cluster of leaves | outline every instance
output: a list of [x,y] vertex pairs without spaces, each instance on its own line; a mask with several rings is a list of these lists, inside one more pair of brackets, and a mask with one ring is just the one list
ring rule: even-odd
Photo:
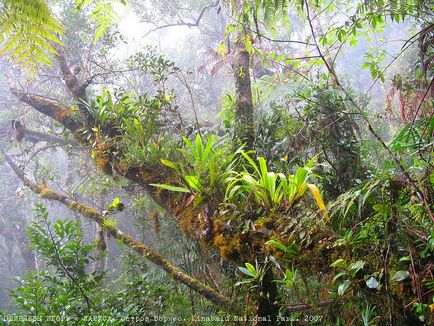
[[[344,193],[330,205],[334,229],[343,236],[335,240],[335,245],[351,248],[355,260],[348,264],[343,258],[335,261],[334,266],[340,270],[335,277],[336,280],[345,277],[337,285],[342,294],[350,285],[360,290],[368,288],[377,293],[386,289],[403,302],[412,302],[413,313],[423,322],[432,318],[429,307],[433,307],[432,299],[420,293],[430,293],[432,286],[432,278],[420,271],[429,270],[430,258],[433,254],[432,235],[429,231],[432,227],[432,220],[428,212],[430,204],[420,200],[411,190],[390,161],[385,160],[380,167],[374,170],[376,174],[360,185]],[[403,157],[401,162],[419,187],[428,198],[432,198],[434,185],[430,163],[432,159],[429,153],[433,135],[421,132],[432,127],[432,118],[408,124],[401,129],[389,145],[394,154]],[[363,278],[353,278],[357,275],[351,275],[352,266],[357,266],[357,258],[362,256],[365,263]],[[381,260],[389,249],[389,265],[385,271]],[[419,294],[413,290],[419,288]]]
[[[424,202],[415,195],[389,158],[376,163],[371,159],[369,168],[371,176],[342,194],[334,201],[330,202],[330,231],[338,235],[330,247],[339,248],[347,253],[330,264],[333,280],[329,284],[316,281],[309,285],[327,290],[329,296],[338,298],[344,296],[353,301],[353,321],[357,320],[369,325],[385,321],[388,309],[393,309],[394,303],[411,304],[413,317],[404,317],[397,311],[395,316],[398,323],[416,316],[420,321],[429,323],[432,319],[432,309],[434,303],[429,295],[433,285],[432,278],[425,272],[431,269],[430,260],[433,254],[432,222]],[[389,143],[389,147],[398,157],[417,185],[429,199],[433,197],[434,181],[432,169],[432,141],[433,117],[421,119],[403,126]],[[276,283],[282,285],[279,289],[279,294],[290,293],[289,299],[300,298],[297,302],[304,301],[302,291],[313,292],[306,287],[309,277],[305,277],[299,272],[297,260],[303,253],[297,243],[286,245],[271,239],[267,244],[277,248],[285,254],[277,259],[271,256],[255,266],[249,263],[239,269],[243,277],[239,284],[252,284],[255,288],[259,286],[268,265],[273,264],[281,277],[276,279]],[[239,175],[239,180],[234,184],[250,190],[251,196],[244,197],[243,201],[253,201],[266,202],[262,197],[268,198],[269,204],[273,203],[271,194],[278,194],[277,187],[265,180],[278,185],[280,178],[266,169],[265,159],[258,159],[260,165],[256,168],[250,165],[249,170]],[[385,290],[389,299],[377,300]],[[260,176],[268,175],[271,179],[258,177],[251,179],[251,173]],[[252,189],[262,189],[255,194]],[[387,264],[386,268],[384,262],[386,258]]]
[[126,6],[127,0],[117,0],[113,1],[101,0],[75,0],[76,5],[78,10],[88,10],[90,13],[90,17],[89,22],[96,25],[95,33],[94,42],[97,42],[112,25],[118,20],[119,20],[119,16],[113,6],[113,2],[122,4]]
[[[2,45],[0,52],[1,55],[9,54],[10,59],[27,73],[30,77],[34,77],[41,66],[51,66],[52,62],[52,56],[57,54],[56,46],[62,46],[60,38],[64,33],[64,28],[55,16],[48,5],[46,0],[28,0],[24,1],[6,0],[0,1],[0,26],[2,31],[0,34],[0,41]],[[77,10],[89,9],[89,22],[95,25],[95,33],[94,42],[97,42],[119,17],[118,16],[113,6],[113,1],[101,0],[75,0]],[[117,2],[126,5],[126,0],[117,0]]]
[[215,145],[215,135],[210,135],[205,145],[200,134],[196,134],[195,143],[184,137],[182,138],[186,147],[178,149],[182,154],[184,160],[180,165],[168,160],[160,160],[163,164],[173,169],[179,179],[178,182],[183,186],[177,186],[166,184],[151,184],[154,186],[171,191],[190,193],[192,194],[193,205],[197,205],[205,199],[209,200],[215,197],[220,197],[217,192],[221,191],[221,184],[234,156],[228,153],[228,147],[223,143]]
[[138,69],[144,73],[152,75],[155,83],[158,84],[163,83],[168,79],[169,75],[177,73],[180,69],[176,67],[174,62],[167,59],[162,55],[157,53],[156,47],[147,46],[144,50],[135,54],[129,58],[128,62],[128,66],[131,68]]
[[98,95],[87,106],[88,113],[95,119],[95,127],[101,130],[109,136],[122,135],[129,142],[136,141],[145,146],[153,134],[157,132],[162,124],[158,119],[160,116],[162,108],[162,101],[157,97],[153,98],[149,98],[146,94],[142,96],[136,96],[126,93],[120,93],[116,92],[113,94],[108,90],[106,90]]
[[277,173],[268,171],[267,163],[263,157],[258,157],[258,165],[246,152],[241,151],[242,156],[248,164],[244,164],[244,170],[240,172],[236,171],[230,171],[230,176],[226,181],[228,185],[226,189],[225,200],[240,206],[241,211],[249,210],[252,211],[262,207],[265,211],[274,210],[285,212],[298,202],[304,194],[307,189],[310,189],[316,201],[319,208],[325,217],[328,217],[323,200],[316,186],[307,182],[312,173],[312,168],[314,164],[314,160],[310,161],[305,167],[298,168],[295,174],[286,176],[282,173]]
[[158,91],[154,97],[150,97],[146,94],[137,96],[125,92],[105,90],[85,106],[93,122],[94,127],[90,130],[83,130],[83,136],[93,142],[94,154],[95,158],[104,151],[104,155],[115,155],[119,161],[123,160],[127,166],[140,166],[146,163],[155,163],[173,150],[173,144],[164,133],[171,128],[167,123],[176,110],[171,103],[173,97],[168,98],[166,93]]
[[[296,150],[292,143],[296,134],[300,134],[301,124],[283,107],[273,102],[265,109],[261,109],[257,110],[255,119],[256,125],[255,136],[255,150],[258,155],[264,157],[269,163],[283,171],[286,171],[290,165],[301,163],[305,159],[299,155],[295,154]],[[299,140],[294,140],[299,143]]]

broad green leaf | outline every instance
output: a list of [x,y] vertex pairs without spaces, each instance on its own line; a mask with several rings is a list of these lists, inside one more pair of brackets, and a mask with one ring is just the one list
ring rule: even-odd
[[348,274],[346,271],[344,271],[339,273],[333,278],[332,283],[336,283],[334,282],[339,279],[341,277]]
[[178,171],[178,166],[177,168],[176,164],[170,161],[162,159],[161,162],[163,164],[175,170],[176,171]]
[[256,275],[254,274],[248,269],[244,267],[238,267],[239,270],[244,274],[251,277],[255,277]]
[[329,266],[334,267],[340,267],[342,268],[346,266],[346,264],[345,260],[341,259],[338,259],[336,260]]
[[190,175],[185,175],[184,178],[188,186],[194,190],[198,192],[201,192],[202,190],[202,186],[199,180],[196,176]]
[[246,261],[245,265],[248,270],[255,275],[257,274],[255,267],[251,264],[247,262]]
[[338,295],[341,295],[342,296],[345,292],[351,283],[351,280],[344,280],[338,287]]
[[199,133],[198,135],[197,133],[196,138],[196,144],[195,148],[196,158],[200,160],[200,161],[204,161],[204,151],[202,139]]
[[359,260],[354,263],[351,264],[349,268],[350,270],[351,275],[354,277],[360,269],[362,269],[366,263],[363,261]]
[[204,151],[204,156],[207,160],[210,156],[211,152],[213,143],[214,143],[215,135],[211,135],[208,141]]

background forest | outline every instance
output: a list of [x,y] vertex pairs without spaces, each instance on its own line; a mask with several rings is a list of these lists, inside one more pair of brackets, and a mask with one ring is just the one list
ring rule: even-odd
[[1,173],[0,230],[0,317],[5,325],[222,325],[429,325],[434,323],[434,84],[434,3],[429,0],[371,0],[357,1],[335,0],[186,0],[149,1],[131,0],[0,0]]

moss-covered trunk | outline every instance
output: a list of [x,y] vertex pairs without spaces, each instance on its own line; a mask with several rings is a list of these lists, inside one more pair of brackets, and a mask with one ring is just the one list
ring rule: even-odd
[[245,144],[248,149],[253,148],[254,138],[254,125],[253,112],[254,112],[251,86],[250,71],[250,55],[247,50],[245,44],[246,34],[243,32],[239,32],[235,44],[235,50],[234,61],[232,65],[235,76],[236,114],[236,121],[235,136],[237,145]]

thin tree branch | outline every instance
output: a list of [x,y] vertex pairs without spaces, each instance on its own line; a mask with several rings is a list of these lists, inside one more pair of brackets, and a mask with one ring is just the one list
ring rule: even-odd
[[288,305],[285,306],[285,310],[288,312],[295,312],[299,311],[308,310],[317,307],[324,307],[329,305],[333,303],[334,301],[333,299],[329,299],[327,300],[321,301],[315,304],[310,305],[308,304]]
[[262,38],[267,40],[271,42],[280,43],[289,43],[300,44],[310,46],[316,46],[314,45],[316,44],[303,41],[295,40],[287,40],[277,39],[271,38],[263,34],[259,33],[259,31],[253,29],[248,26],[247,26],[242,22],[231,15],[227,14],[226,15],[227,17],[232,20],[238,23],[239,24],[243,25],[244,28],[251,32],[255,33],[258,37],[258,38]]
[[51,144],[53,144],[63,146],[69,145],[75,147],[79,146],[79,144],[74,140],[73,139],[69,140],[54,135],[25,128],[25,134],[24,139],[34,143],[42,141],[45,141]]
[[155,28],[148,31],[143,37],[145,37],[151,33],[152,33],[158,30],[170,27],[180,26],[195,27],[199,26],[201,20],[205,12],[209,9],[217,6],[220,2],[220,0],[216,0],[215,2],[208,5],[202,8],[202,9],[198,16],[194,22],[186,22],[181,19],[180,21],[176,23],[172,23],[164,25],[158,26]]

